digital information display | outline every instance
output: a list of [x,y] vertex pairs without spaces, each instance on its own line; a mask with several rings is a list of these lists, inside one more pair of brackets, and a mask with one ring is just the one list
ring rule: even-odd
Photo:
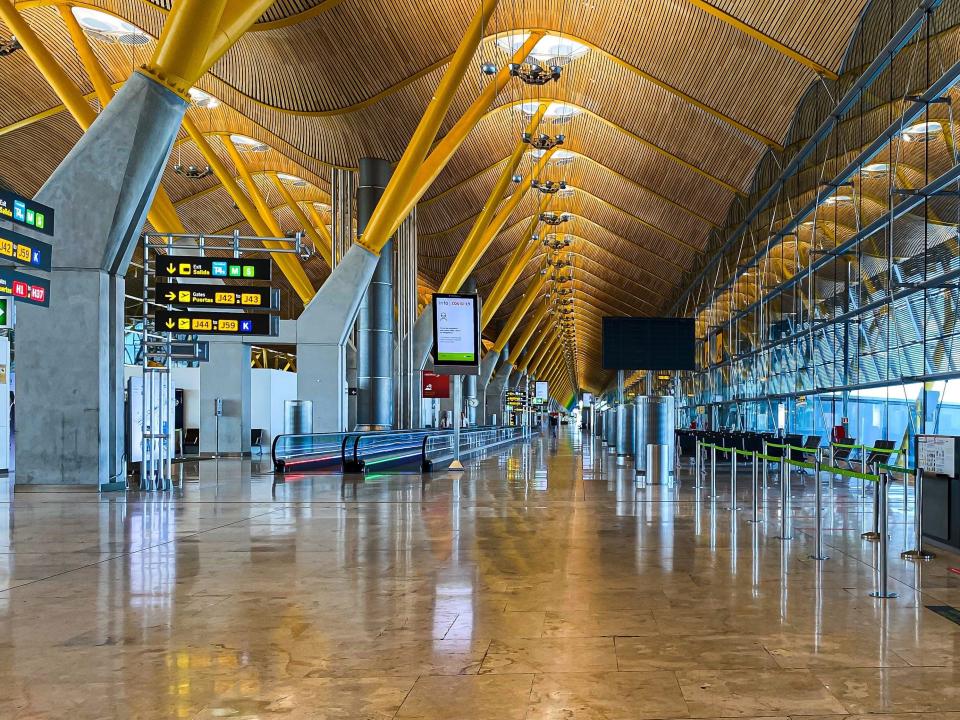
[[433,294],[434,345],[433,349],[434,365],[438,372],[449,374],[479,374],[480,354],[479,310],[480,302],[477,295]]
[[50,284],[48,280],[36,277],[8,268],[0,268],[0,295],[13,296],[16,301],[49,308],[50,302]]
[[200,257],[171,256],[166,258],[159,258],[157,262],[156,274],[161,277],[184,278],[214,278],[256,280],[272,280],[272,261],[268,259],[223,259]]
[[275,310],[279,310],[279,290],[272,288],[198,284],[177,284],[157,281],[155,298],[159,304],[167,303],[177,305]]
[[523,408],[527,406],[527,397],[523,392],[513,391],[507,391],[505,398],[505,405],[517,409]]
[[277,316],[262,314],[249,315],[237,313],[170,311],[163,309],[157,309],[155,317],[155,326],[158,331],[177,332],[188,332],[202,334],[225,335],[252,335],[275,336],[279,335],[279,320]]
[[0,260],[6,259],[16,263],[49,272],[51,268],[52,258],[52,246],[48,243],[30,238],[14,231],[0,229]]
[[54,209],[6,190],[0,189],[0,218],[38,231],[48,235],[54,235]]
[[549,393],[548,382],[538,381],[535,387],[535,396],[537,400],[547,401],[549,398]]

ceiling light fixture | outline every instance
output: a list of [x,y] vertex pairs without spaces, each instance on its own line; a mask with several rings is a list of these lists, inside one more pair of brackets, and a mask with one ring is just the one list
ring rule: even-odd
[[192,180],[197,180],[205,178],[213,174],[212,170],[209,165],[208,165],[201,169],[199,166],[193,165],[184,166],[178,163],[173,168],[174,173]]
[[566,187],[566,181],[562,180],[558,182],[555,182],[551,180],[544,182],[535,179],[531,181],[531,187],[537,190],[542,194],[546,194],[550,195],[555,194]]

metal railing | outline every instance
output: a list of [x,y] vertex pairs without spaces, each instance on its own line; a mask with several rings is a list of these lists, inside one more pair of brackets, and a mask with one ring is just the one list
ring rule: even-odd
[[[275,471],[279,473],[310,472],[430,471],[452,460],[454,431],[444,429],[416,429],[416,430],[279,435],[272,441],[271,456]],[[461,458],[524,438],[525,428],[517,426],[492,426],[476,428],[462,428],[460,434],[460,450]]]

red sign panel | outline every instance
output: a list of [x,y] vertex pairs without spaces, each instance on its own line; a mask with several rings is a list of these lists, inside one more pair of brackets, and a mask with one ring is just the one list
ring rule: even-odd
[[422,397],[428,399],[446,399],[450,397],[450,375],[441,375],[425,370],[422,374]]

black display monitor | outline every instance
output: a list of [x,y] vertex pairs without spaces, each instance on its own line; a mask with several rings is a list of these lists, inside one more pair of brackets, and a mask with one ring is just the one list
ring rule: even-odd
[[602,364],[604,370],[695,370],[695,326],[692,318],[608,317],[603,317]]

